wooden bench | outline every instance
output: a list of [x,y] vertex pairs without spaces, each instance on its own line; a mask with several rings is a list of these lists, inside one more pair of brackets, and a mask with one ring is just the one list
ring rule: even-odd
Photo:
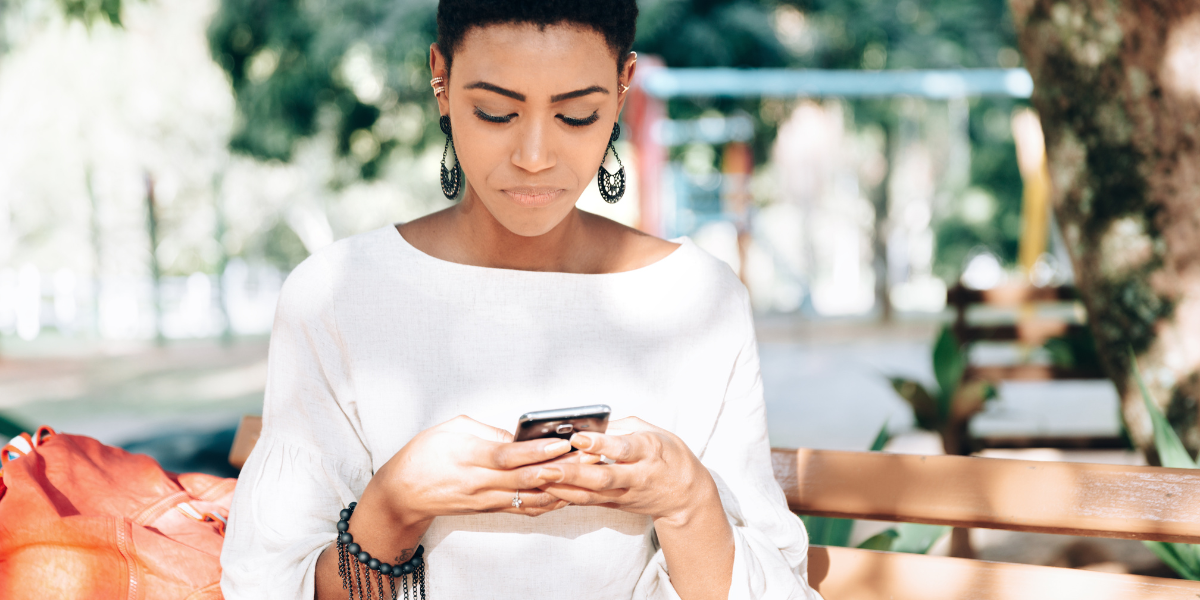
[[[1033,310],[1038,307],[1080,305],[1080,296],[1074,287],[1036,287],[1026,284],[1009,284],[986,290],[969,289],[959,284],[947,290],[947,303],[954,311],[953,331],[960,343],[970,345],[981,342],[1014,344],[1029,349],[1040,347],[1052,338],[1088,336],[1087,325],[1080,319],[1068,319],[1039,315]],[[981,365],[969,363],[963,375],[963,382],[987,381],[996,384],[1005,381],[1107,380],[1107,376],[1097,365],[1061,366],[1042,364],[995,364]],[[1120,436],[996,436],[975,437],[976,446],[982,448],[1036,448],[1120,449],[1128,447],[1128,442]],[[980,323],[970,317],[980,309],[1009,313],[1004,321]]]
[[[1191,543],[1200,543],[1200,470],[1010,460],[969,457],[902,455],[884,453],[773,449],[773,469],[793,512],[808,515],[1086,536]],[[827,600],[1192,600],[1200,599],[1200,582],[868,550],[814,546],[809,549],[809,582]],[[239,428],[229,461],[240,469],[262,428],[260,417],[246,417]]]

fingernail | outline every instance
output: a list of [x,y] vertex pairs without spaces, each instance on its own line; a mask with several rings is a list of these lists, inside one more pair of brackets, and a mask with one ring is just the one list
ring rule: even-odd
[[548,454],[558,454],[569,449],[571,444],[566,440],[559,440],[545,446],[544,451]]
[[591,437],[586,435],[577,433],[572,436],[571,443],[581,450],[585,450],[589,449],[593,446],[594,442]]
[[554,467],[544,467],[539,469],[537,476],[540,479],[550,482],[557,482],[561,481],[563,477],[563,473],[561,469]]

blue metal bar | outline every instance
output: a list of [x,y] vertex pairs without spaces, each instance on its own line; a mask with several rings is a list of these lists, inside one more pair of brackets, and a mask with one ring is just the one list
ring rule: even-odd
[[641,83],[650,95],[660,98],[683,97],[877,97],[908,96],[935,99],[946,99],[973,96],[999,96],[1027,98],[1032,94],[1033,80],[1025,69],[978,69],[894,71],[818,70],[706,68],[660,68],[649,70]]

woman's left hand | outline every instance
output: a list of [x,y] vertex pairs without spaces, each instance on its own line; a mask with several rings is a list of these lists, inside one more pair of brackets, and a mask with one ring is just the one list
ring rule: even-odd
[[[578,462],[562,462],[543,466],[538,478],[551,482],[541,487],[547,492],[574,505],[603,506],[646,515],[680,525],[686,524],[699,511],[722,510],[716,485],[707,469],[678,436],[633,417],[610,422],[610,430],[631,431],[625,435],[577,433],[570,440],[572,445],[584,453]],[[601,455],[614,462],[607,464],[597,464]]]

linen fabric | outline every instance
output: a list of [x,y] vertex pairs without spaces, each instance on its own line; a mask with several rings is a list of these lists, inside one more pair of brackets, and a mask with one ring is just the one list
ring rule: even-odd
[[[337,242],[308,258],[288,278],[281,293],[271,339],[262,433],[238,480],[222,557],[222,590],[227,600],[314,598],[315,564],[320,553],[333,542],[338,511],[360,496],[373,474],[418,433],[461,414],[511,432],[524,412],[593,404],[610,404],[614,419],[632,415],[679,435],[712,473],[734,532],[735,558],[730,598],[820,598],[807,584],[807,539],[801,521],[790,512],[772,473],[758,358],[747,292],[730,268],[682,237],[672,254],[646,267],[619,273],[590,275],[483,268],[442,261],[415,249],[390,226]],[[677,599],[649,517],[606,508],[570,506],[535,518],[505,513],[436,518],[424,538],[429,600],[570,597],[574,599]]]

